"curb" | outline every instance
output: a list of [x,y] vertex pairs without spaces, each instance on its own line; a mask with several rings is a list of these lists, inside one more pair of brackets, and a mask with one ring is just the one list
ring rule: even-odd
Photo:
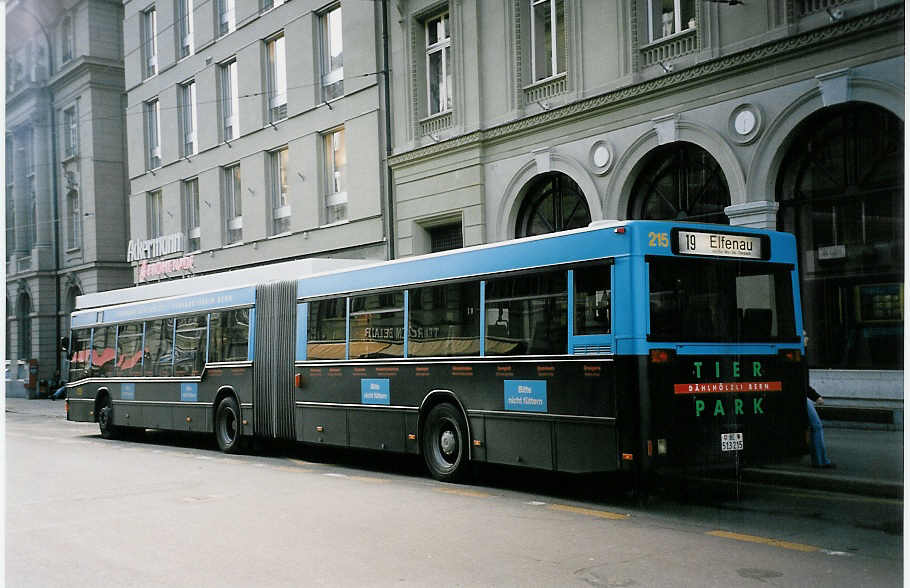
[[800,472],[772,468],[756,467],[742,469],[742,476],[743,480],[755,483],[784,486],[853,494],[873,497],[903,500],[903,483],[865,478],[859,478],[828,473]]

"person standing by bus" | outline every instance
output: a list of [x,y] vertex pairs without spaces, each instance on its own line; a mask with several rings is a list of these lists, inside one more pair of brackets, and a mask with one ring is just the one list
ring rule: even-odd
[[824,401],[821,395],[819,395],[811,385],[807,385],[806,399],[809,422],[811,432],[810,439],[810,453],[812,468],[834,469],[836,465],[828,459],[824,442],[823,427],[815,407],[817,405],[822,405]]

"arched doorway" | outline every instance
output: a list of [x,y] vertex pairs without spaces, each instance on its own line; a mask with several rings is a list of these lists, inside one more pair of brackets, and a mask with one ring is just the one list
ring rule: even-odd
[[810,338],[808,357],[811,367],[854,369],[901,369],[903,350],[903,123],[889,111],[869,103],[849,103],[820,110],[794,129],[776,184],[776,197],[780,204],[778,227],[796,235],[801,256],[800,270],[806,330]]
[[730,205],[730,194],[726,179],[718,162],[705,150],[697,145],[687,142],[677,142],[657,147],[647,156],[634,184],[630,198],[628,217],[634,219],[667,220],[671,219],[724,224],[730,223],[723,209]]
[[578,184],[565,174],[558,172],[551,172],[538,176],[532,180],[525,191],[517,218],[515,236],[518,238],[584,227],[590,224],[591,220],[590,210],[584,195]]

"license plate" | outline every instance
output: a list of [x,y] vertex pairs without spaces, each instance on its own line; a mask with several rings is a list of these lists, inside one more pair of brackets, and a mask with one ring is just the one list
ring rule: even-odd
[[739,451],[743,450],[743,433],[738,432],[736,433],[727,433],[721,434],[721,448],[723,452],[732,451]]

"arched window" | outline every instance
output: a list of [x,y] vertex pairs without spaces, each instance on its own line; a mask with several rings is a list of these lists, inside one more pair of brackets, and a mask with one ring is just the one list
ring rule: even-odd
[[31,317],[32,307],[29,295],[23,292],[19,297],[17,312],[19,341],[19,359],[30,359],[32,354],[31,335]]
[[568,176],[559,172],[552,172],[533,178],[525,192],[517,219],[515,237],[524,237],[584,227],[591,223],[590,211],[583,193],[577,184]]
[[725,177],[717,161],[706,151],[697,145],[686,142],[677,142],[656,148],[647,157],[632,190],[628,215],[634,219],[666,220],[671,219],[724,224],[730,223],[723,209],[730,205],[730,196]]
[[858,369],[901,369],[903,350],[903,123],[887,110],[867,103],[849,103],[820,110],[800,124],[792,133],[777,181],[776,196],[780,204],[779,227],[797,235],[806,330],[810,338],[808,357],[811,367]]

